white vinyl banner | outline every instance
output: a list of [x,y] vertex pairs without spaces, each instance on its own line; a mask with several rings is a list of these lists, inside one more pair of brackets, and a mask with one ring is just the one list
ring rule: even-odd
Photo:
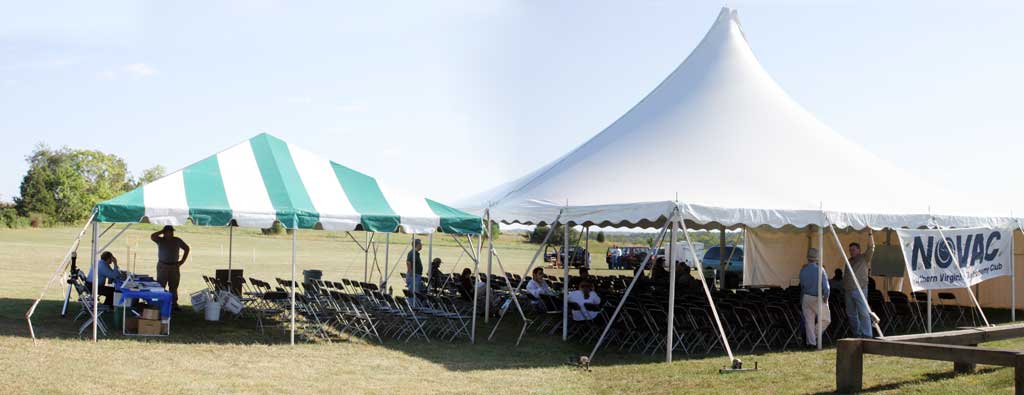
[[[938,230],[897,229],[911,285],[914,291],[941,289],[963,288],[974,285],[991,278],[1011,275],[1011,254],[1010,243],[1013,233],[1007,229],[983,228],[943,229],[942,232],[948,243],[944,242]],[[959,261],[959,268],[954,263]],[[954,254],[949,253],[951,248]]]

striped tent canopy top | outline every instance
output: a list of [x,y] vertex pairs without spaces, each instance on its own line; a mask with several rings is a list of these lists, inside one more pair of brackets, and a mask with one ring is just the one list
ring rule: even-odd
[[101,222],[145,222],[164,225],[180,225],[190,220],[196,225],[225,226],[234,222],[237,226],[267,228],[279,220],[286,228],[319,229],[338,231],[362,230],[376,232],[396,232],[400,226],[407,233],[430,233],[438,230],[458,234],[480,234],[482,230],[481,218],[428,199],[381,186],[374,178],[318,156],[306,150],[264,133],[136,189],[96,205],[96,219]]

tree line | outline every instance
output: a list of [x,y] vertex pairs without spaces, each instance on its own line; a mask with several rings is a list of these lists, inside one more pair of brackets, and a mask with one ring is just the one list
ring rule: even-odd
[[[642,246],[653,246],[657,234],[649,233],[630,233],[606,234],[602,231],[591,231],[590,238],[600,243],[610,243],[625,246],[635,245]],[[691,241],[703,243],[706,248],[719,245],[720,236],[718,231],[699,230],[690,232]],[[548,225],[541,225],[536,227],[531,231],[523,234],[523,238],[529,243],[538,244],[543,242],[550,229]],[[548,239],[547,244],[553,246],[563,246],[564,231],[561,225],[556,225],[555,230]],[[743,245],[743,239],[742,232],[726,232],[726,243],[730,245]],[[578,242],[582,245],[582,235],[574,228],[569,228],[570,245]],[[667,244],[667,235],[665,241]]]
[[86,219],[95,205],[162,177],[166,170],[160,165],[144,170],[137,178],[131,175],[124,160],[116,155],[96,150],[76,149],[65,147],[54,149],[40,143],[26,158],[29,167],[20,184],[20,196],[14,198],[13,204],[0,205],[0,218],[5,226],[12,228],[30,226],[36,227],[75,223]]

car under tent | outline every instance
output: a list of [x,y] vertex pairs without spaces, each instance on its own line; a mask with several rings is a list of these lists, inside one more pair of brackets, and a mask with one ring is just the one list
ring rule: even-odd
[[[276,222],[291,231],[292,243],[290,301],[291,309],[291,344],[295,341],[295,298],[296,242],[298,230],[322,230],[347,233],[364,253],[364,282],[372,279],[370,252],[376,235],[383,232],[386,239],[384,270],[379,280],[385,286],[396,269],[389,267],[390,234],[397,232],[428,235],[428,254],[432,254],[433,233],[441,232],[451,235],[477,267],[482,231],[481,218],[429,199],[380,184],[372,177],[322,157],[266,133],[251,138],[136,189],[98,204],[26,315],[33,340],[36,336],[30,320],[36,307],[49,288],[66,272],[72,255],[90,228],[92,241],[91,262],[94,266],[98,255],[134,224],[182,225],[188,223],[200,226],[228,227],[230,253],[234,227],[271,228]],[[92,297],[92,339],[97,340],[97,320],[98,298]],[[125,225],[100,247],[100,238],[116,224]],[[91,295],[96,295],[99,276],[94,276]],[[354,230],[365,232],[365,239],[361,242],[353,234]],[[104,231],[98,229],[101,222],[110,224]],[[465,244],[456,238],[466,236]],[[476,338],[473,324],[471,338]]]
[[[868,229],[887,231],[874,233],[880,245],[893,229],[994,227],[1011,228],[1018,245],[1024,242],[1019,220],[985,202],[981,194],[944,191],[897,167],[829,128],[791,98],[758,62],[741,27],[736,11],[725,7],[692,53],[657,87],[619,119],[575,149],[528,174],[457,203],[456,207],[484,216],[484,220],[511,224],[657,228],[674,243],[680,236],[690,242],[687,229],[740,230],[744,232],[744,283],[789,286],[804,263],[808,246],[820,250],[819,268],[826,259],[831,261],[821,269],[849,268],[843,245],[866,238]],[[1016,276],[987,281],[979,298],[984,306],[1016,308]],[[622,146],[643,147],[639,159],[608,164]],[[590,355],[593,359],[638,278],[639,270]],[[673,322],[676,272],[673,265],[667,322]],[[671,324],[666,332],[666,361],[672,361],[673,335]],[[735,359],[716,311],[717,330],[731,359]],[[975,299],[969,288],[957,290],[962,300]],[[706,281],[702,281],[708,304],[715,307]],[[928,161],[936,160],[925,152],[907,153]],[[563,309],[563,340],[569,314]],[[569,273],[567,264],[562,275],[567,284]]]

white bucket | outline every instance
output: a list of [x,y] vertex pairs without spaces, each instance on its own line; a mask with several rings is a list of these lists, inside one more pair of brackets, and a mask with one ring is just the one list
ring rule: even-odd
[[206,303],[205,316],[206,321],[219,321],[220,314],[221,310],[221,306],[219,302],[215,301],[209,301]]

